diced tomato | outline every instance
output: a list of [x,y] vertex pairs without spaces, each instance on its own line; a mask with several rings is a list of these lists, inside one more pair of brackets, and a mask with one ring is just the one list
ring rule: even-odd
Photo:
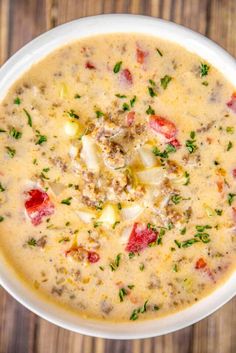
[[52,202],[51,202],[47,193],[38,189],[33,189],[27,192],[28,198],[25,202],[25,208],[29,217],[30,218],[33,225],[39,225],[42,221],[43,216],[48,216],[54,213],[54,206]]
[[175,139],[170,140],[168,143],[175,147],[177,149],[181,147],[181,145],[178,139],[174,138]]
[[133,82],[132,74],[131,74],[130,70],[126,68],[127,69],[123,69],[120,73],[120,78],[121,82],[127,84],[131,85]]
[[195,265],[195,269],[200,270],[201,270],[208,275],[211,279],[211,280],[215,281],[213,273],[211,271],[208,266],[206,262],[203,258],[199,258],[196,263]]
[[94,263],[98,262],[100,258],[99,254],[93,251],[88,251],[88,257],[87,255],[88,260],[90,263]]
[[135,117],[135,113],[136,112],[132,111],[128,113],[127,116],[126,121],[128,126],[131,126],[133,124]]
[[236,168],[232,170],[232,174],[235,179],[236,177]]
[[207,264],[203,258],[199,258],[196,263],[195,268],[198,269],[202,269],[206,267],[207,265]]
[[234,92],[231,97],[231,99],[228,103],[227,101],[227,105],[235,114],[236,112],[236,92]]
[[137,61],[139,64],[143,64],[145,60],[146,56],[147,58],[148,52],[142,51],[141,49],[137,48],[136,51],[136,57]]
[[149,125],[155,132],[159,133],[164,136],[168,139],[172,139],[175,137],[177,133],[177,129],[174,123],[171,121],[163,117],[155,115],[151,115],[149,119]]
[[146,248],[149,244],[157,240],[158,233],[151,229],[147,228],[147,226],[142,224],[136,223],[135,223],[129,237],[128,243],[125,249],[126,251],[131,252],[138,252]]
[[222,180],[219,180],[216,182],[218,191],[219,192],[221,193],[223,190],[224,184]]
[[92,70],[92,69],[96,69],[96,66],[95,68],[94,63],[93,65],[90,61],[86,61],[85,66],[85,68]]

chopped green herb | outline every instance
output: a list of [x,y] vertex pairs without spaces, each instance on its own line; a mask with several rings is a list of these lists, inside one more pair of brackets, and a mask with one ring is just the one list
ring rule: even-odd
[[99,200],[96,204],[95,206],[96,210],[102,210],[103,208],[103,201]]
[[72,197],[68,197],[67,199],[63,199],[61,202],[61,204],[70,205],[71,205],[71,203]]
[[4,192],[5,190],[5,189],[0,182],[0,192]]
[[119,253],[116,257],[114,261],[110,263],[110,267],[112,271],[116,271],[118,268],[120,264],[121,257],[121,253]]
[[115,73],[118,73],[120,70],[122,63],[122,61],[120,61],[116,63],[113,69],[114,74]]
[[64,237],[62,238],[57,242],[61,243],[68,242],[70,241],[70,238],[68,237]]
[[210,242],[209,235],[208,233],[201,232],[194,235],[195,238],[199,238],[203,243],[208,243]]
[[178,272],[178,267],[176,263],[173,267],[173,271],[176,272]]
[[75,94],[74,97],[76,99],[80,99],[81,97],[81,95],[77,94]]
[[180,231],[181,236],[182,235],[186,234],[186,227],[182,228]]
[[156,49],[157,53],[162,57],[163,55],[161,51],[157,48]]
[[127,96],[125,95],[119,94],[115,94],[116,97],[123,99],[123,98],[127,98]]
[[28,245],[31,246],[36,246],[37,242],[34,238],[30,238],[27,242]]
[[211,229],[213,227],[209,225],[204,225],[206,226],[202,225],[198,225],[197,224],[196,229],[198,232],[203,232],[207,229]]
[[162,85],[163,89],[166,89],[168,85],[172,79],[173,78],[168,75],[166,75],[160,80],[161,82],[161,87]]
[[17,96],[14,100],[14,104],[19,105],[21,104],[21,99],[18,97]]
[[135,253],[134,252],[130,252],[128,255],[130,260],[131,259],[135,256]]
[[226,126],[226,132],[230,134],[233,134],[234,132],[234,127],[232,127],[228,126],[227,128]]
[[94,223],[94,228],[96,228],[100,226],[101,224],[102,226],[102,222],[97,222],[99,221],[95,222]]
[[35,165],[39,165],[37,164],[37,160],[36,157],[33,161],[34,166]]
[[181,202],[182,198],[179,194],[175,194],[171,197],[171,201],[175,204],[179,204]]
[[194,238],[193,238],[191,239],[190,239],[180,242],[178,240],[174,240],[175,244],[179,247],[177,248],[185,248],[189,247],[194,244],[200,241]]
[[124,295],[125,297],[128,293],[126,289],[124,288],[122,288],[119,290],[119,294],[120,302],[123,302],[124,299]]
[[121,221],[117,221],[113,224],[112,229],[115,229],[116,227],[120,222]]
[[155,114],[155,110],[149,105],[148,109],[146,111],[147,114],[150,115],[154,115]]
[[137,99],[137,98],[135,95],[130,101],[130,106],[133,107]]
[[120,211],[122,208],[122,207],[121,203],[118,203],[117,206]]
[[167,153],[171,153],[176,152],[176,147],[171,144],[168,143],[166,146],[165,152],[166,151]]
[[72,109],[68,111],[67,110],[67,114],[71,117],[77,119],[81,118],[75,113],[76,112]]
[[40,175],[40,176],[42,179],[49,180],[50,178],[46,176],[42,171]]
[[139,267],[140,271],[143,271],[145,267],[146,266],[142,263],[142,265],[141,263]]
[[4,217],[2,216],[0,216],[0,222],[3,222],[4,221]]
[[210,67],[209,65],[202,63],[201,62],[200,69],[200,77],[202,77],[207,76],[209,71]]
[[24,108],[23,110],[25,113],[28,120],[28,124],[31,128],[32,126],[32,118],[28,111]]
[[148,300],[146,301],[145,302],[143,306],[133,310],[132,314],[131,312],[130,320],[134,321],[138,319],[140,313],[145,313],[147,310],[147,304]]
[[221,209],[215,209],[216,214],[219,216],[221,216],[223,212],[223,210]]
[[13,127],[10,131],[9,134],[10,136],[16,139],[20,139],[22,136],[22,132],[18,131]]
[[155,82],[151,79],[149,79],[149,83],[153,86],[155,87],[156,86]]
[[165,234],[165,229],[162,227],[161,226],[159,233],[159,234],[156,241],[157,243],[157,245],[161,245],[162,243],[162,239]]
[[227,146],[227,150],[228,152],[231,148],[232,150],[233,145],[234,144],[230,141],[229,141]]
[[127,287],[130,289],[132,289],[136,286],[134,285],[129,285]]
[[96,117],[99,118],[104,116],[104,113],[100,111],[97,110],[96,113]]
[[47,141],[47,137],[44,135],[37,135],[38,139],[35,144],[38,145],[40,145]]
[[214,162],[214,166],[215,164],[216,166],[220,164],[219,162],[215,160]]
[[204,81],[203,80],[202,85],[207,86],[210,84],[206,81]]
[[229,192],[227,199],[229,205],[231,206],[233,202],[233,200],[236,195],[236,194],[230,193]]
[[13,158],[15,156],[16,150],[8,146],[5,147],[10,158]]
[[190,154],[191,154],[196,151],[197,147],[195,138],[195,132],[193,131],[191,131],[190,134],[191,141],[190,139],[186,141],[185,147],[186,146]]
[[123,107],[122,105],[123,111],[129,111],[130,109],[129,105],[127,104],[129,103],[123,103]]
[[153,310],[156,311],[160,310],[160,307],[155,304],[153,307]]
[[148,89],[149,94],[152,98],[153,97],[157,96],[157,94],[152,87],[149,86]]
[[5,133],[7,131],[1,128],[0,129],[0,133]]
[[185,183],[182,185],[188,185],[190,182],[190,174],[186,171],[185,170],[184,176],[186,179]]
[[102,271],[104,271],[104,267],[103,266],[99,266],[99,269]]

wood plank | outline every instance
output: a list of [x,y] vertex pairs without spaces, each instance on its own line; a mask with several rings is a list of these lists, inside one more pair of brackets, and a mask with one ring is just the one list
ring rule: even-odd
[[[0,0],[0,63],[2,63],[20,47],[42,32],[59,24],[81,17],[103,13],[131,13],[149,15],[166,19],[186,26],[208,36],[224,47],[236,57],[236,23],[235,19],[236,11],[236,0],[230,0],[94,0]],[[236,353],[236,339],[235,335],[236,321],[236,299],[231,301],[213,315],[190,327],[168,335],[151,339],[128,341],[120,341],[97,339],[73,333],[58,327],[38,317],[21,306],[2,289],[0,289],[0,353],[133,353]]]

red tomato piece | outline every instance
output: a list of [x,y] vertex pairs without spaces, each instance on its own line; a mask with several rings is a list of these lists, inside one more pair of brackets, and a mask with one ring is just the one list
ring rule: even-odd
[[85,68],[92,70],[92,69],[96,69],[97,68],[93,65],[95,64],[93,64],[89,61],[88,60],[85,64]]
[[136,112],[132,111],[128,113],[127,116],[126,121],[128,126],[131,126],[133,124],[135,117],[135,113]]
[[25,208],[29,217],[31,220],[32,224],[36,226],[37,225],[41,223],[44,216],[48,216],[54,213],[54,206],[52,202],[51,202],[47,193],[38,189],[33,189],[27,192],[28,198],[25,202]]
[[181,145],[178,139],[174,138],[175,139],[170,140],[168,143],[175,147],[177,149],[181,147]]
[[141,49],[137,48],[136,51],[136,57],[137,61],[139,64],[143,64],[145,60],[146,56],[147,58],[148,52],[142,51]]
[[207,265],[204,259],[203,258],[199,258],[196,263],[195,268],[198,269],[202,269],[206,267]]
[[236,92],[234,92],[231,97],[231,99],[228,103],[227,101],[227,105],[235,114],[236,112]]
[[138,252],[146,248],[149,244],[157,240],[158,233],[151,229],[147,228],[147,226],[135,222],[133,228],[129,237],[128,243],[125,249],[126,251],[131,252]]
[[236,177],[236,168],[232,170],[232,174],[235,179]]
[[100,259],[100,258],[99,254],[93,251],[88,251],[88,255],[87,257],[89,262],[91,263],[95,263],[99,261]]
[[126,68],[127,69],[122,70],[120,73],[120,79],[122,83],[125,83],[131,85],[133,82],[132,74],[131,74],[130,70]]
[[171,121],[163,117],[155,115],[151,115],[149,119],[149,125],[155,132],[159,133],[168,139],[172,139],[176,136],[177,132],[177,129],[174,123]]

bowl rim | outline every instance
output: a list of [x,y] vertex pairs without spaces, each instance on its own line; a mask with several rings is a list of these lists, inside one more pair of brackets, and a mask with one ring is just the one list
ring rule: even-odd
[[[0,69],[0,100],[3,99],[11,85],[33,64],[39,61],[57,48],[79,39],[103,34],[120,33],[139,33],[149,35],[176,43],[195,53],[216,67],[236,88],[236,62],[234,58],[214,42],[200,34],[180,25],[161,19],[147,16],[124,14],[108,14],[81,18],[64,24],[42,34],[17,51]],[[236,293],[236,271],[219,287],[211,294],[189,307],[176,313],[161,318],[132,323],[115,323],[103,321],[86,319],[75,315],[42,299],[29,288],[27,288],[14,272],[1,256],[0,279],[0,285],[19,302],[34,313],[56,325],[75,332],[96,337],[115,339],[130,339],[154,337],[172,332],[186,327],[199,321],[212,313],[232,298]]]

